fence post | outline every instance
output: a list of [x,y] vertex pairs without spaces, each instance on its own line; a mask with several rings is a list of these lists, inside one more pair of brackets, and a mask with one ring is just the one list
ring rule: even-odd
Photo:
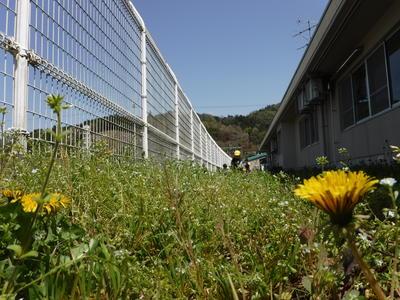
[[213,152],[212,141],[211,136],[209,136],[208,144],[209,150],[209,154],[208,159],[210,163],[212,169],[213,161],[213,157],[212,150]]
[[207,168],[209,171],[209,164],[208,151],[209,151],[208,144],[208,133],[206,129],[205,132],[205,153],[203,153],[203,155],[205,158]]
[[[29,31],[30,9],[30,0],[19,0],[17,3],[16,26],[16,32],[15,36],[16,42],[21,48],[19,53],[17,53],[16,57],[14,89],[14,103],[13,126],[16,130],[27,131],[27,115],[28,87],[28,61],[26,55],[26,51],[29,45]],[[26,139],[21,137],[23,145],[26,146]]]
[[133,154],[134,160],[137,160],[138,156],[138,155],[137,151],[138,152],[137,135],[138,135],[137,131],[137,127],[136,123],[133,123],[134,140],[133,142],[134,144]]
[[149,155],[148,152],[148,122],[147,99],[147,48],[146,46],[147,40],[145,28],[142,28],[141,37],[141,61],[142,83],[141,95],[142,115],[142,119],[144,123],[142,139],[142,143],[143,159],[147,159]]
[[193,114],[193,110],[191,107],[190,112],[190,128],[191,144],[192,160],[193,161],[195,160],[194,145],[194,127]]
[[90,151],[89,150],[91,146],[91,129],[90,125],[84,125],[83,128],[83,147],[86,151]]
[[176,137],[176,157],[179,161],[180,157],[180,140],[179,125],[180,127],[179,118],[179,102],[178,85],[176,81],[175,82],[175,100],[174,98],[175,103],[173,104],[175,104],[174,109],[175,107],[175,119]]
[[202,123],[200,123],[200,132],[199,136],[200,142],[200,163],[203,164],[203,142],[202,135],[203,137]]

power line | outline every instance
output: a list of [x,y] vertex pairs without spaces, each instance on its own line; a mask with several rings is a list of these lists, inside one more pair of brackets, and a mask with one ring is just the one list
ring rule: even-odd
[[201,109],[208,108],[226,108],[245,107],[254,107],[267,106],[268,104],[263,103],[265,104],[261,104],[245,105],[226,105],[208,106],[196,106],[197,109],[203,108]]

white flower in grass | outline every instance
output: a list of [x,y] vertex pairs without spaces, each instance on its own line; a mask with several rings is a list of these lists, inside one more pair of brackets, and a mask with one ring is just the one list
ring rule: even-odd
[[391,210],[387,210],[383,212],[383,214],[386,218],[391,219],[395,217],[395,212]]
[[385,178],[381,180],[380,179],[380,184],[383,185],[390,187],[392,187],[398,182],[393,178]]
[[378,259],[377,258],[376,262],[375,262],[378,267],[382,267],[384,263],[383,262],[382,260]]

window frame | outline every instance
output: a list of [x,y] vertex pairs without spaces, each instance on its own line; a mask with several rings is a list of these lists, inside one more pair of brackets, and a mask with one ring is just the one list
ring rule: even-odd
[[[389,72],[387,61],[387,57],[386,42],[389,38],[385,38],[382,42],[378,43],[378,45],[364,58],[366,72],[367,86],[368,99],[369,103],[370,116],[365,119],[378,115],[383,112],[389,110],[391,107],[392,100],[391,97]],[[386,87],[384,87],[379,90],[379,92],[375,91],[372,93],[372,97],[373,96],[384,90],[386,88],[387,92],[388,100],[387,98],[388,103],[388,106],[384,109],[374,114],[372,114],[371,96],[368,67],[368,60],[379,50],[381,46],[383,49],[384,62],[386,82]]]
[[395,108],[399,106],[400,106],[400,101],[394,102],[393,103],[392,94],[392,81],[389,74],[390,66],[388,60],[388,54],[386,48],[386,44],[388,41],[389,40],[397,34],[399,34],[400,36],[400,25],[393,30],[386,36],[384,41],[385,47],[385,56],[387,71],[387,76],[389,93],[391,108]]
[[301,151],[306,148],[315,144],[318,144],[320,140],[319,127],[318,111],[314,109],[313,111],[308,114],[301,117],[298,122],[299,136],[299,141]]
[[[355,119],[356,119],[354,106],[353,99],[353,84],[351,76],[343,76],[338,82],[337,87],[337,91],[338,97],[342,97],[341,93],[342,94],[340,89],[342,84],[346,81],[349,86],[346,88],[349,88],[350,103],[351,105],[345,111],[343,108],[342,101],[341,103],[341,98],[338,98],[338,105],[339,111],[341,115],[340,122],[340,127],[342,131],[347,128],[354,125],[355,123]],[[343,120],[342,115],[344,116],[345,112],[346,113],[351,111],[352,121],[350,125],[346,126],[345,125],[344,118]]]
[[[342,110],[339,104],[339,113],[341,129],[342,132],[350,129],[356,126],[388,112],[400,106],[400,101],[393,103],[392,98],[392,90],[391,92],[392,83],[389,72],[390,68],[388,61],[388,55],[386,47],[388,40],[398,33],[400,32],[400,28],[396,28],[387,35],[372,48],[366,55],[350,68],[348,72],[347,72],[336,81],[341,82],[345,80],[350,80],[351,84],[352,101],[353,111],[353,124],[346,127],[342,127],[343,120],[342,117]],[[371,100],[371,93],[369,84],[368,65],[368,59],[374,55],[378,51],[380,47],[383,47],[384,62],[386,77],[386,86],[389,105],[388,107],[372,115]],[[366,73],[365,76],[369,110],[369,116],[363,118],[357,121],[356,111],[356,107],[354,98],[353,83],[353,74],[363,65]],[[338,93],[339,88],[337,84],[336,90]],[[337,100],[340,105],[340,102],[339,98]],[[339,92],[338,97],[340,97]]]
[[[355,68],[353,70],[349,75],[352,83],[352,102],[354,110],[354,114],[355,118],[354,121],[355,123],[360,122],[367,118],[371,116],[370,97],[369,87],[368,76],[367,64],[366,63],[367,58],[365,58],[362,62],[361,64],[360,64]],[[354,76],[357,72],[361,70],[362,68],[364,72],[364,77],[362,78],[364,82],[365,86],[365,90],[366,94],[365,95],[365,99],[368,104],[368,116],[363,117],[359,119],[358,112],[359,114],[359,109],[357,105],[357,103],[362,103],[358,101],[361,99],[355,99],[355,81]]]

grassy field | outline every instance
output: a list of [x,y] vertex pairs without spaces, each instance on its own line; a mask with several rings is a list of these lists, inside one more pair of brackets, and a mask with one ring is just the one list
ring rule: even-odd
[[[19,232],[23,227],[15,210],[8,211],[15,216],[1,215],[3,221],[12,220],[16,226],[8,226],[3,222],[0,230],[4,237],[1,243],[1,284],[4,294],[4,284],[16,269],[18,274],[10,291],[50,298],[62,298],[70,295],[76,297],[167,299],[174,298],[242,298],[242,294],[249,298],[264,298],[273,292],[301,290],[301,276],[304,272],[302,248],[298,235],[300,228],[310,222],[310,207],[293,198],[290,182],[264,173],[243,174],[238,172],[210,173],[201,168],[182,163],[168,162],[162,165],[146,162],[116,161],[103,154],[90,156],[61,154],[54,166],[48,189],[53,192],[59,192],[71,198],[71,205],[60,212],[40,217],[34,232],[32,247],[38,253],[37,257],[30,257],[23,260],[9,259],[11,251],[6,249],[9,244],[18,244]],[[2,189],[22,190],[25,194],[38,191],[45,177],[49,156],[41,155],[28,155],[11,159],[1,179]],[[22,211],[17,211],[21,215],[27,214]]]
[[[143,161],[115,160],[100,149],[91,154],[81,153],[69,154],[60,150],[48,183],[47,193],[60,193],[72,200],[65,208],[34,214],[25,212],[19,200],[14,203],[3,198],[0,210],[0,286],[1,298],[50,299],[315,299],[363,299],[360,295],[368,294],[368,286],[346,250],[346,245],[330,224],[328,218],[308,203],[292,196],[296,179],[284,174],[225,172],[211,173],[187,163],[167,162],[160,164]],[[371,209],[377,202],[365,201],[357,210],[358,242],[368,262],[378,273],[379,280],[387,290],[392,281],[390,267],[392,260],[394,231],[391,220],[376,216]],[[51,154],[40,154],[9,155],[2,158],[1,190],[19,190],[26,194],[39,192],[46,177]],[[375,197],[380,196],[384,204],[386,192],[377,190]]]

